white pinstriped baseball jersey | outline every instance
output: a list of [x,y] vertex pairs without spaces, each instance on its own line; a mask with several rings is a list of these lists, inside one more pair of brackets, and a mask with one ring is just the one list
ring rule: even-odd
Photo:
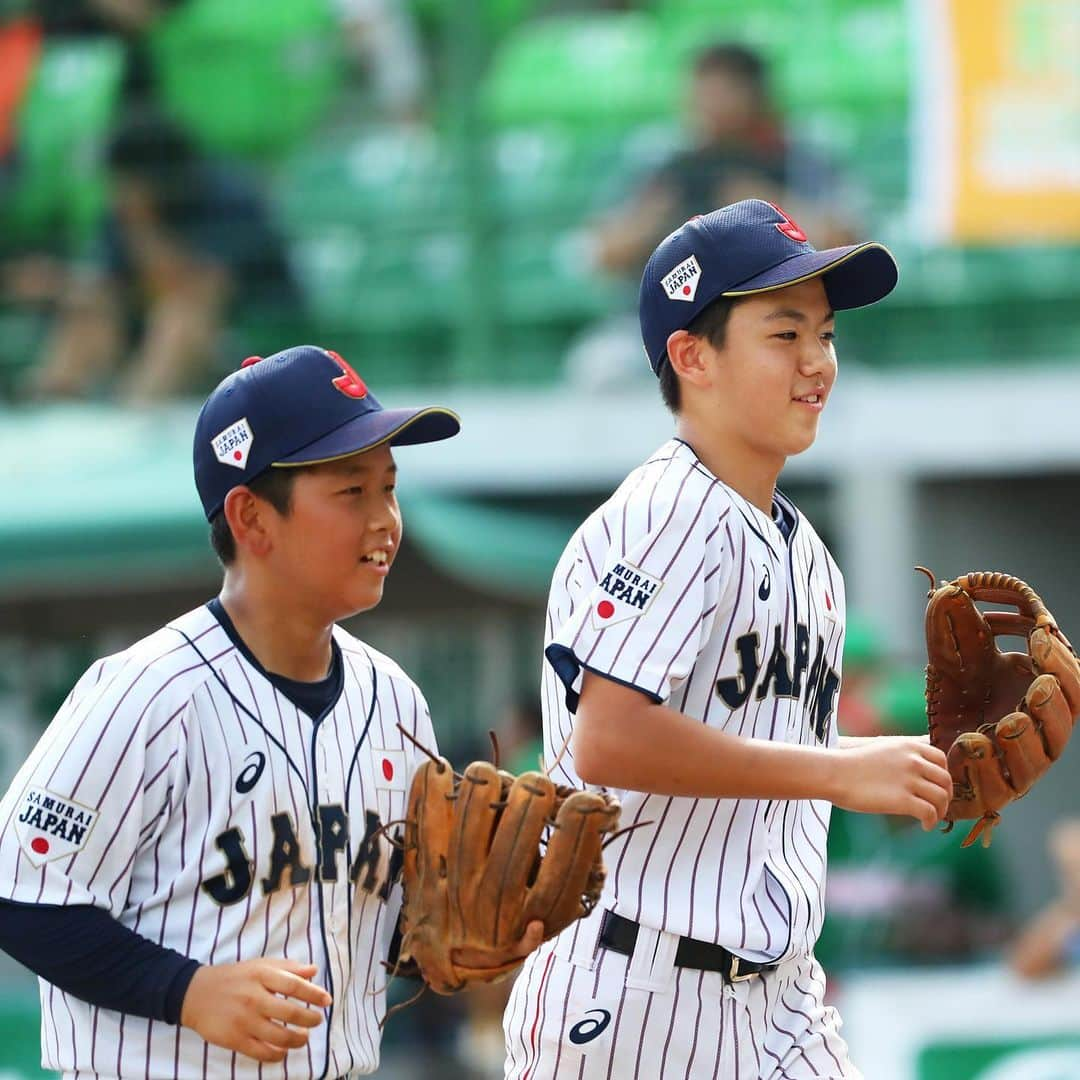
[[[703,723],[738,735],[801,744],[833,745],[844,628],[844,592],[840,570],[808,522],[781,494],[776,499],[792,525],[787,540],[776,522],[710,473],[687,444],[674,438],[631,474],[574,535],[555,571],[547,615],[548,664],[543,677],[545,752],[550,763],[568,738],[583,666],[634,687]],[[809,953],[821,929],[827,830],[831,806],[826,802],[669,797],[619,790],[623,824],[649,822],[609,849],[607,882],[601,906],[651,928],[720,944],[750,960],[768,961]],[[554,775],[581,788],[569,748]]]
[[376,829],[404,816],[407,788],[418,753],[396,728],[399,721],[426,746],[436,749],[427,706],[417,687],[394,662],[337,627],[332,634],[343,661],[343,691],[316,723],[285,698],[205,606],[183,616],[123,652],[96,662],[78,683],[0,802],[0,893],[24,903],[97,905],[148,939],[208,964],[277,955],[318,965],[316,980],[334,996],[324,1022],[279,1065],[265,1065],[206,1043],[192,1030],[95,1007],[41,981],[43,1062],[69,1076],[138,1077],[333,1077],[374,1071],[379,1062],[379,1022],[385,1011],[385,959],[400,904],[394,848]]

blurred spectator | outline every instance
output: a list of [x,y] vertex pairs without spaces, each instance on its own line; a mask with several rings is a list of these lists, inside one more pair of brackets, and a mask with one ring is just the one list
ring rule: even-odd
[[839,177],[812,151],[787,135],[770,98],[767,66],[757,54],[740,44],[711,45],[699,54],[693,66],[689,99],[692,146],[678,153],[647,179],[639,191],[595,230],[596,258],[600,266],[614,273],[638,274],[651,251],[664,236],[693,216],[747,197],[763,198],[781,204],[804,229],[819,249],[849,242],[854,238],[850,192],[842,191]]
[[197,390],[212,382],[226,316],[233,312],[282,317],[299,310],[298,296],[283,248],[256,190],[243,174],[203,155],[177,126],[151,110],[139,110],[123,122],[110,141],[107,157],[112,202],[91,265],[75,275],[65,294],[42,360],[33,373],[30,392],[43,397],[81,396],[97,392],[124,366],[117,395],[130,400],[148,401]]
[[367,73],[377,111],[382,117],[400,122],[417,122],[422,119],[427,76],[425,56],[410,11],[400,0],[335,0],[350,50]]
[[1060,880],[1060,894],[1021,931],[1012,948],[1010,958],[1011,967],[1020,975],[1030,978],[1039,978],[1054,974],[1080,961],[1080,819],[1074,818],[1058,822],[1049,836],[1048,847]]
[[[856,814],[833,809],[829,834],[825,924],[816,951],[827,972],[835,974],[858,968],[894,964],[927,964],[965,961],[1003,943],[1008,933],[1005,880],[995,849],[961,849],[958,832],[925,834],[913,820],[897,817]],[[926,732],[923,673],[904,671],[887,678],[875,696],[882,718],[882,733],[920,735]]]
[[[593,262],[604,271],[637,280],[649,255],[662,238],[690,218],[747,197],[765,198],[785,208],[819,250],[854,240],[858,222],[852,218],[860,198],[816,153],[785,133],[769,94],[767,65],[756,53],[739,44],[712,44],[698,55],[692,70],[689,106],[690,144],[653,172],[627,201],[595,227],[590,240]],[[628,377],[646,378],[650,369],[642,362],[637,314],[616,313],[585,330],[570,347],[565,363],[566,377],[582,392],[618,389]]]

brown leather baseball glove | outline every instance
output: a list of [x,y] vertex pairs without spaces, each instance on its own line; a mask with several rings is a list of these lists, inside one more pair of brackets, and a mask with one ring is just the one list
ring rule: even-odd
[[[949,829],[956,820],[978,819],[961,845],[967,847],[980,836],[987,847],[1003,806],[1024,795],[1063,752],[1080,712],[1080,667],[1074,650],[1037,594],[1025,582],[1004,573],[974,572],[937,585],[931,571],[919,567],[932,581],[926,615],[927,666],[926,699],[931,743],[946,753],[955,790],[946,815]],[[1001,652],[997,644],[997,635],[1026,638],[1027,652]],[[975,605],[980,601],[1014,606],[1018,611],[983,611]]]
[[611,795],[557,786],[541,772],[526,772],[516,778],[484,761],[473,762],[460,777],[444,758],[433,758],[419,767],[411,785],[405,828],[401,959],[415,961],[427,985],[440,994],[451,994],[473,983],[493,981],[517,967],[523,960],[521,945],[530,923],[542,921],[545,941],[594,908],[605,880],[601,851],[605,835],[617,827],[620,805]]

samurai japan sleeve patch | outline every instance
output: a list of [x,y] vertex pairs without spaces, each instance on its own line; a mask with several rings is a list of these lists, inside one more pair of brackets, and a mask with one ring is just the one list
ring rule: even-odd
[[16,816],[15,827],[23,852],[34,866],[74,854],[83,848],[98,815],[96,811],[45,789],[28,786],[24,794]]
[[594,591],[591,615],[593,627],[598,630],[623,622],[638,618],[647,612],[663,585],[663,581],[624,561],[617,561],[605,571]]

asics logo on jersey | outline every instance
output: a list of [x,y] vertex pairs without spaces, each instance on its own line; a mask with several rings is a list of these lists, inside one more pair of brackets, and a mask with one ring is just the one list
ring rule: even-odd
[[807,625],[800,623],[796,625],[794,665],[785,650],[781,625],[775,625],[772,650],[763,668],[761,662],[761,637],[756,631],[742,635],[734,642],[739,661],[739,670],[736,676],[721,678],[716,682],[716,692],[730,709],[742,708],[753,691],[756,701],[763,701],[770,693],[779,698],[802,699],[817,740],[824,741],[840,684],[839,676],[826,662],[824,638],[818,635],[814,660],[810,662],[810,635]]
[[771,590],[771,580],[768,568],[764,567],[764,576],[758,590],[758,595],[760,599],[764,601],[770,596]]
[[[586,1013],[586,1018],[573,1026],[569,1032],[569,1040],[576,1045],[586,1044],[601,1035],[611,1021],[610,1011],[603,1009],[594,1009]],[[594,1014],[598,1014],[599,1019],[590,1019]]]
[[265,754],[259,751],[254,751],[244,759],[250,763],[246,765],[237,778],[235,786],[236,793],[245,794],[253,789],[262,775],[266,761]]
[[[283,886],[294,887],[308,884],[313,880],[335,882],[339,879],[338,855],[350,849],[349,817],[340,803],[316,806],[317,866],[305,861],[292,813],[278,812],[269,819],[272,841],[267,859],[267,873],[259,882],[263,896],[279,891]],[[367,810],[364,833],[348,871],[349,880],[365,891],[386,900],[401,868],[402,854],[384,836],[379,814]],[[224,871],[203,881],[200,888],[218,903],[227,906],[247,898],[254,884],[255,864],[246,851],[244,834],[239,827],[230,827],[215,838],[215,846],[227,859]]]

